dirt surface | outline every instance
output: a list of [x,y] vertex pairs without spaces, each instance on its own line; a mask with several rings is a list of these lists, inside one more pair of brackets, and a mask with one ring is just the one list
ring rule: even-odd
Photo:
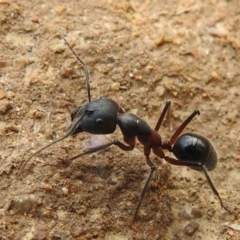
[[[238,123],[240,104],[239,98],[240,80],[240,4],[239,0],[182,1],[76,1],[28,1],[0,0],[0,150],[0,239],[82,239],[126,240],[131,239],[168,239],[172,240],[205,239],[240,239],[240,199],[238,194],[240,187],[240,127]],[[172,99],[172,114],[160,131],[162,138],[166,141],[186,117],[197,107],[201,112],[185,130],[203,135],[213,143],[219,155],[219,163],[216,169],[209,173],[226,206],[231,210],[233,215],[222,209],[218,200],[212,192],[203,174],[186,167],[173,166],[151,154],[151,158],[157,168],[136,220],[132,221],[141,190],[149,173],[141,144],[137,143],[136,148],[131,152],[124,152],[113,146],[106,150],[76,159],[70,165],[61,161],[82,152],[89,146],[103,143],[107,137],[98,138],[84,133],[67,139],[41,152],[29,162],[21,177],[19,170],[24,160],[42,146],[64,135],[71,122],[70,116],[71,110],[87,102],[87,94],[85,80],[81,67],[55,28],[60,28],[70,43],[89,68],[91,83],[91,98],[96,99],[103,96],[114,99],[128,112],[135,113],[154,127],[166,100]],[[123,139],[119,128],[109,139]]]

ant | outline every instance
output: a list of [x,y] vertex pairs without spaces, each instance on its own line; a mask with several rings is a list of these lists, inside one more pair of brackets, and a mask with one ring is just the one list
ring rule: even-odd
[[[112,99],[102,97],[91,101],[89,73],[87,67],[67,41],[59,29],[57,29],[61,37],[81,64],[83,68],[86,79],[88,98],[88,102],[81,107],[77,107],[71,114],[72,123],[64,136],[39,149],[26,160],[21,167],[20,172],[22,172],[29,160],[43,150],[56,143],[68,137],[82,132],[86,132],[92,134],[109,134],[114,133],[118,124],[123,135],[123,139],[125,143],[115,140],[103,145],[89,149],[82,153],[67,160],[71,161],[81,156],[99,151],[114,145],[125,151],[130,151],[134,149],[136,142],[136,138],[143,145],[146,162],[150,169],[150,173],[142,190],[139,201],[134,214],[134,220],[137,214],[150,183],[152,177],[155,170],[155,166],[149,157],[152,150],[155,155],[171,164],[181,166],[186,166],[199,171],[203,172],[213,192],[219,200],[221,207],[230,212],[223,204],[222,200],[218,192],[210,178],[207,172],[212,170],[216,167],[218,160],[217,154],[211,142],[204,136],[193,133],[186,133],[181,135],[182,132],[193,119],[195,116],[200,114],[200,111],[196,109],[182,123],[167,141],[163,141],[158,132],[166,115],[170,111],[171,101],[166,102],[162,112],[154,129],[151,128],[144,120],[133,114],[124,112],[122,108]],[[174,154],[175,158],[166,156],[163,150],[166,150]]]

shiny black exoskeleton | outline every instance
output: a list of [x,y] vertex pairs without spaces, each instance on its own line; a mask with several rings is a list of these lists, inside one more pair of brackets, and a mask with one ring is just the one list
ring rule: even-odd
[[72,117],[72,123],[68,130],[70,135],[74,135],[83,132],[87,132],[93,134],[108,134],[113,133],[116,129],[118,113],[122,111],[118,104],[114,101],[110,99],[105,98],[101,98],[87,103],[82,107],[77,109],[77,110]]
[[[209,140],[203,136],[196,134],[192,133],[188,133],[180,136],[175,143],[173,147],[172,151],[176,158],[180,161],[192,161],[201,162],[206,168],[209,171],[213,170],[216,167],[218,160],[217,154],[213,146]],[[194,169],[202,171],[202,167],[190,167]]]
[[[71,114],[72,122],[65,136],[47,145],[40,149],[28,158],[21,167],[21,172],[26,164],[31,158],[44,149],[60,141],[69,136],[75,135],[82,132],[87,132],[93,134],[109,134],[114,132],[118,125],[123,135],[124,144],[118,139],[103,145],[89,149],[78,155],[69,159],[72,160],[84,155],[99,151],[108,147],[114,145],[125,151],[130,151],[134,149],[137,138],[144,148],[144,153],[147,164],[151,170],[141,194],[139,202],[136,209],[134,217],[136,216],[153,174],[155,170],[155,166],[149,158],[151,151],[160,158],[164,159],[170,164],[189,167],[203,172],[212,190],[219,200],[222,207],[228,211],[223,204],[219,194],[213,184],[207,172],[215,169],[217,162],[217,155],[214,148],[208,139],[198,134],[188,133],[181,135],[182,132],[195,116],[200,114],[199,110],[195,110],[177,129],[168,141],[163,141],[158,132],[166,115],[170,111],[171,102],[167,101],[163,110],[154,129],[151,128],[144,120],[133,114],[124,113],[123,109],[112,99],[105,98],[101,98],[91,101],[88,69],[68,43],[62,34],[60,33],[62,37],[73,53],[83,66],[84,71],[86,78],[88,97],[89,101],[82,106],[77,108]],[[176,158],[170,157],[165,155],[164,150],[173,153]]]

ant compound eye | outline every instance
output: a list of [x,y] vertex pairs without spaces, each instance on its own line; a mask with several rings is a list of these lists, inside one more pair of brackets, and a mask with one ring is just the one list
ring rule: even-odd
[[95,111],[90,111],[86,110],[85,112],[88,116],[92,116],[94,112]]
[[99,125],[102,125],[103,121],[102,119],[96,119],[96,123]]

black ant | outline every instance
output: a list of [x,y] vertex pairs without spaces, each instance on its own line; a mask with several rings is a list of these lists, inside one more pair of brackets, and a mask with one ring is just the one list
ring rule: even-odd
[[[106,144],[91,148],[80,154],[69,159],[70,161],[84,155],[93,153],[109,147],[109,146],[114,145],[125,151],[130,151],[134,149],[136,142],[136,138],[144,147],[144,153],[147,164],[151,170],[140,196],[140,199],[134,214],[134,218],[136,217],[156,167],[149,158],[151,151],[160,158],[164,159],[170,164],[189,167],[195,170],[203,172],[213,192],[218,198],[222,208],[230,212],[223,204],[221,197],[209,177],[208,172],[212,170],[216,167],[218,159],[217,154],[213,146],[209,140],[203,136],[192,133],[186,133],[181,135],[182,132],[195,116],[200,114],[199,110],[194,110],[181,125],[180,125],[167,142],[163,140],[158,132],[166,115],[170,111],[171,101],[167,101],[163,110],[154,129],[153,129],[143,120],[134,114],[124,113],[123,109],[112,99],[105,98],[101,98],[91,101],[89,76],[88,69],[67,41],[58,28],[60,35],[81,64],[83,68],[86,79],[87,90],[88,94],[88,102],[81,107],[76,108],[71,114],[72,122],[65,136],[56,140],[40,149],[30,156],[22,165],[20,171],[22,172],[28,161],[41,151],[54,144],[70,136],[83,132],[94,134],[108,134],[113,133],[118,125],[123,135],[123,139],[126,145],[117,140],[112,141]],[[163,149],[173,153],[176,158],[166,156]]]

